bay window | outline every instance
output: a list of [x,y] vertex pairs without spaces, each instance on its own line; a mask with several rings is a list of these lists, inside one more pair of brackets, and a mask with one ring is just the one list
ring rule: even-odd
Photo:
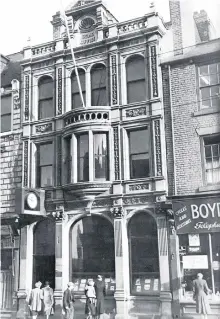
[[129,150],[130,172],[130,179],[149,177],[150,175],[150,131],[148,127],[144,128],[142,128],[134,130],[128,131]]
[[94,178],[97,179],[102,179],[107,180],[108,178],[108,158],[107,154],[108,150],[107,143],[107,134],[105,133],[96,133],[93,135],[94,145]]
[[136,102],[145,101],[147,97],[146,96],[146,78],[145,74],[146,70],[145,65],[145,61],[144,57],[140,56],[136,56],[129,58],[126,64],[126,68],[127,88],[127,103],[132,103]]
[[220,63],[212,63],[214,64],[204,65],[199,67],[199,84],[200,92],[201,108],[218,107],[220,106]]
[[220,183],[220,137],[218,134],[217,136],[213,136],[207,137],[204,138],[205,158],[205,162],[206,182],[208,184],[215,184]]
[[77,160],[78,166],[78,181],[89,181],[89,137],[88,133],[84,133],[86,134],[82,134],[77,137],[77,146],[78,152],[77,150],[78,156]]
[[38,116],[39,120],[42,119],[49,118],[54,116],[54,108],[53,95],[54,89],[53,87],[54,85],[52,77],[46,76],[41,79],[40,80],[38,84],[39,101],[38,108]]
[[52,186],[53,184],[53,172],[54,152],[54,146],[52,142],[42,144],[38,145],[37,150],[37,187],[41,187]]
[[[78,87],[77,77],[75,72],[74,71],[71,77],[71,83],[72,101],[72,109],[76,109],[77,108],[82,107],[82,103],[80,94],[79,85]],[[79,69],[78,72],[81,88],[84,101],[84,104],[86,104],[86,96],[85,77],[85,72],[83,69]]]

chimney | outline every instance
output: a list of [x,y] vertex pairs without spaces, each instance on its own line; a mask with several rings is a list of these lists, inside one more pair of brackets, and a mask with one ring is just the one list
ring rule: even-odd
[[194,12],[193,17],[195,22],[196,28],[196,42],[198,43],[208,41],[210,40],[210,21],[208,17],[207,12],[204,10],[199,11],[201,12]]
[[172,26],[173,35],[174,55],[178,55],[183,54],[183,44],[182,27],[181,14],[181,10],[180,1],[178,0],[169,0],[170,13],[170,17]]

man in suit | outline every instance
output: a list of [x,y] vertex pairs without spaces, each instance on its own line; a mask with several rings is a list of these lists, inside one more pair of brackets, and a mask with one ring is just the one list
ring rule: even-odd
[[74,285],[72,282],[69,282],[67,286],[69,287],[64,291],[63,300],[63,309],[65,313],[65,318],[68,319],[73,319],[74,317],[74,305],[73,307],[74,302],[75,302],[73,289]]

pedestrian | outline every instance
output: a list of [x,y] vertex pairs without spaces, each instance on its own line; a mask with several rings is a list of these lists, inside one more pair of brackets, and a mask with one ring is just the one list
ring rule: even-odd
[[68,288],[64,291],[63,300],[63,306],[64,314],[66,319],[73,319],[74,317],[74,305],[73,305],[75,301],[73,289],[74,288],[74,284],[71,282],[70,281],[67,285]]
[[197,280],[196,278],[193,282],[193,298],[196,302],[196,312],[199,314],[201,314],[201,318],[207,319],[207,315],[211,313],[211,311],[207,296],[209,292],[209,289],[206,280],[203,279],[203,275],[200,273],[197,274]]
[[87,284],[85,287],[86,302],[85,309],[86,318],[89,319],[95,319],[96,313],[96,292],[94,287],[94,283],[93,279],[89,279],[91,280],[88,280]]
[[38,282],[35,283],[35,288],[31,290],[29,301],[29,307],[31,314],[32,318],[35,319],[36,319],[38,315],[42,310],[42,298],[43,300],[42,290],[40,289],[42,284],[39,280]]
[[105,284],[103,279],[101,275],[98,275],[97,278],[95,285],[96,297],[96,303],[97,315],[97,319],[99,319],[103,316],[104,312],[104,299],[106,295]]
[[47,319],[49,319],[49,316],[52,314],[54,314],[53,308],[54,302],[53,290],[50,286],[50,284],[47,280],[45,283],[45,287],[42,290],[43,297],[44,313],[45,314]]

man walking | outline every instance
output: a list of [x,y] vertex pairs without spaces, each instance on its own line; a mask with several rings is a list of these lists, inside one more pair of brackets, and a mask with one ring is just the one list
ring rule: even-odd
[[64,291],[63,300],[63,309],[65,313],[65,318],[68,319],[73,319],[74,317],[74,305],[73,307],[74,302],[75,302],[73,289],[74,285],[72,282],[69,282],[67,286],[69,287]]

